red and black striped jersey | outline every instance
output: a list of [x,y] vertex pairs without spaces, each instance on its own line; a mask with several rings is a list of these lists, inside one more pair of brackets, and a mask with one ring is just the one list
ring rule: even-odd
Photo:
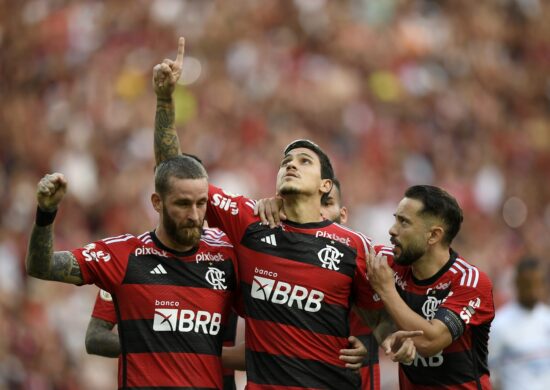
[[[115,308],[110,294],[104,290],[100,289],[97,295],[93,310],[91,316],[108,322],[113,324],[117,324],[117,318]],[[232,310],[226,322],[225,329],[223,333],[223,346],[235,346],[236,331],[238,316]],[[235,390],[234,370],[223,368],[223,390]]]
[[185,388],[222,389],[222,371],[221,362],[222,336],[231,310],[233,295],[238,283],[235,253],[225,234],[216,229],[204,229],[198,248],[183,253],[171,250],[163,245],[151,231],[138,237],[128,234],[101,240],[72,251],[80,265],[84,283],[94,284],[111,293],[117,316],[118,331],[121,343],[121,355],[119,359],[119,388],[127,389],[152,388]]
[[275,228],[263,225],[253,213],[254,202],[244,197],[231,195],[210,184],[209,193],[210,203],[207,210],[207,219],[210,225],[222,228],[228,235],[235,246],[238,258],[243,302],[243,315],[246,319],[246,361],[248,389],[327,389],[358,388],[359,376],[345,368],[345,364],[339,358],[339,350],[348,346],[350,305],[354,303],[363,309],[379,309],[382,305],[374,300],[375,294],[366,280],[365,255],[370,245],[367,237],[327,220],[317,223],[298,224],[288,221]]
[[364,324],[355,311],[351,311],[350,316],[350,334],[360,339],[361,341],[367,349],[368,353],[364,359],[360,371],[361,383],[360,390],[380,390],[380,377],[379,356],[378,352],[379,346],[370,328]]
[[96,299],[91,316],[108,322],[116,325],[117,321],[116,312],[112,300],[112,296],[106,290],[100,289],[97,295]]
[[431,357],[423,357],[418,354],[413,363],[409,365],[399,364],[400,389],[469,389],[473,390],[490,389],[488,362],[488,343],[490,326],[494,316],[494,307],[491,281],[486,274],[460,257],[457,253],[451,250],[449,260],[433,277],[423,280],[415,279],[410,266],[403,266],[393,263],[393,251],[387,247],[375,247],[377,251],[387,255],[394,271],[396,287],[401,297],[411,309],[427,320],[439,319],[448,327],[454,341],[441,352]]

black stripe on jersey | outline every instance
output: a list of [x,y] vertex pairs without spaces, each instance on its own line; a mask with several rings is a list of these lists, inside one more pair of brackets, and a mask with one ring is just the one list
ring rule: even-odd
[[223,380],[223,390],[236,390],[234,375],[224,375]]
[[292,326],[313,332],[338,337],[349,337],[348,311],[345,307],[338,305],[322,302],[320,310],[316,312],[310,312],[297,308],[296,306],[290,307],[286,304],[279,304],[255,298],[251,296],[251,285],[241,282],[241,287],[245,293],[243,293],[245,304],[245,311],[248,317],[259,320],[264,320]]
[[[466,350],[461,352],[446,353],[444,356],[440,355],[436,355],[430,358],[421,358],[417,355],[414,362],[415,366],[406,366],[402,364],[400,366],[410,381],[416,385],[437,386],[459,384],[475,381],[476,377],[473,362],[471,358],[471,351]],[[435,367],[429,367],[430,363]]]
[[332,365],[314,360],[293,358],[289,357],[272,355],[265,353],[246,350],[247,379],[255,384],[289,386],[340,390],[343,389],[358,389],[360,385],[360,377],[355,373],[345,368]]
[[[206,281],[206,273],[209,267],[213,267],[225,272],[225,285],[228,291],[234,290],[236,283],[234,270],[232,261],[228,259],[222,262],[185,262],[175,258],[168,258],[152,255],[144,255],[140,256],[130,255],[128,260],[128,264],[123,282],[124,284],[170,285],[174,286],[197,287],[212,289],[212,285]],[[163,265],[161,270],[158,269],[159,264]]]
[[[258,222],[250,225],[244,234],[241,243],[244,246],[256,252],[276,257],[292,260],[317,266],[321,268],[324,265],[320,259],[324,255],[319,253],[328,246],[333,247],[338,253],[336,256],[338,270],[332,270],[351,277],[355,275],[357,253],[355,249],[339,242],[326,238],[308,234],[285,231],[280,227],[272,228],[262,225]],[[271,241],[270,237],[275,237],[275,242]]]
[[226,322],[226,328],[224,333],[223,334],[223,341],[226,342],[230,342],[234,343],[235,341],[236,335],[236,331],[238,318],[237,314],[233,311],[231,311]]
[[211,355],[220,355],[222,343],[221,339],[224,331],[224,326],[221,327],[217,335],[210,335],[191,331],[187,332],[173,331],[153,331],[153,320],[122,320],[118,325],[123,331],[125,339],[126,349],[125,353],[151,353],[162,352],[185,353],[191,353]]
[[377,341],[372,333],[367,335],[352,335],[358,338],[364,345],[367,349],[367,355],[362,362],[362,366],[365,367],[375,364],[379,362],[378,348],[379,348]]

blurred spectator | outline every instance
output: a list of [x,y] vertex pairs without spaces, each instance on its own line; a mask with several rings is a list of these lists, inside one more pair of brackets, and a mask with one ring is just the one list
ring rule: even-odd
[[534,258],[524,258],[517,264],[515,282],[517,298],[498,310],[493,324],[489,348],[492,379],[496,389],[509,390],[528,389],[533,390],[550,388],[550,307],[543,302],[547,289],[547,276],[544,265],[538,260]]
[[[68,248],[122,231],[142,232],[154,221],[148,206],[152,190],[154,94],[150,86],[151,68],[159,58],[170,57],[180,34],[187,38],[186,62],[180,88],[176,93],[178,126],[188,128],[181,140],[201,157],[218,183],[229,182],[224,188],[262,197],[274,194],[272,184],[281,148],[294,138],[309,137],[321,145],[332,158],[353,212],[350,226],[387,244],[392,208],[410,184],[435,184],[456,195],[465,212],[464,228],[455,241],[456,250],[490,275],[495,283],[495,302],[502,305],[514,294],[508,282],[517,258],[527,252],[543,258],[550,251],[550,194],[550,23],[550,2],[538,0],[501,0],[442,2],[431,0],[342,1],[274,0],[255,1],[173,0],[133,0],[132,5],[114,0],[0,0],[0,201],[3,206],[0,226],[0,384],[6,382],[5,375],[37,378],[41,364],[29,365],[28,356],[14,346],[10,329],[32,325],[15,319],[14,315],[30,305],[43,314],[42,330],[62,336],[59,351],[73,350],[72,340],[79,340],[84,353],[83,336],[65,336],[59,320],[53,322],[69,293],[80,296],[72,302],[87,302],[87,306],[72,315],[72,321],[86,323],[96,291],[71,289],[67,295],[57,294],[55,308],[46,306],[42,297],[58,287],[26,282],[22,270],[26,239],[23,235],[33,223],[35,182],[47,171],[63,170],[72,184],[56,232],[58,248]],[[99,389],[106,384],[103,376],[85,374],[99,361],[70,351],[65,363],[76,368],[75,382],[81,387]],[[235,176],[247,179],[231,184]]]

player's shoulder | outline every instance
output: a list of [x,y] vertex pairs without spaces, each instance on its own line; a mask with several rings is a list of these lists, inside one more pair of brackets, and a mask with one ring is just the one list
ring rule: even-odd
[[208,227],[203,229],[203,234],[202,232],[201,240],[205,245],[205,246],[217,248],[234,248],[228,236],[221,230],[217,228]]
[[362,233],[335,222],[334,222],[328,225],[326,230],[329,235],[333,235],[329,238],[334,238],[338,241],[353,247],[358,247],[367,252],[372,244],[372,240],[368,237]]
[[211,206],[226,212],[229,212],[233,215],[237,215],[242,208],[245,208],[248,212],[252,213],[255,207],[256,201],[245,196],[233,193],[209,183],[209,201]]
[[483,271],[457,254],[456,255],[455,260],[449,269],[448,272],[451,278],[454,282],[455,286],[462,288],[471,288],[481,290],[483,289],[492,290],[492,282],[488,275]]

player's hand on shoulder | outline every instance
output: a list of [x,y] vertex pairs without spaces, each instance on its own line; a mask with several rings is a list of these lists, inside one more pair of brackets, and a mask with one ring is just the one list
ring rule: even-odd
[[254,214],[260,217],[262,224],[268,225],[273,228],[279,225],[282,221],[288,219],[284,211],[282,199],[278,197],[273,197],[271,198],[267,198],[261,199],[256,202],[254,210]]
[[37,185],[37,202],[41,210],[46,211],[52,211],[56,210],[59,204],[65,195],[67,190],[67,181],[64,175],[56,172],[57,173],[47,174],[41,179]]
[[159,97],[171,97],[175,89],[176,84],[182,73],[183,61],[184,55],[185,39],[180,36],[178,44],[178,52],[175,60],[165,59],[159,64],[155,65],[153,69],[153,85],[155,93]]

